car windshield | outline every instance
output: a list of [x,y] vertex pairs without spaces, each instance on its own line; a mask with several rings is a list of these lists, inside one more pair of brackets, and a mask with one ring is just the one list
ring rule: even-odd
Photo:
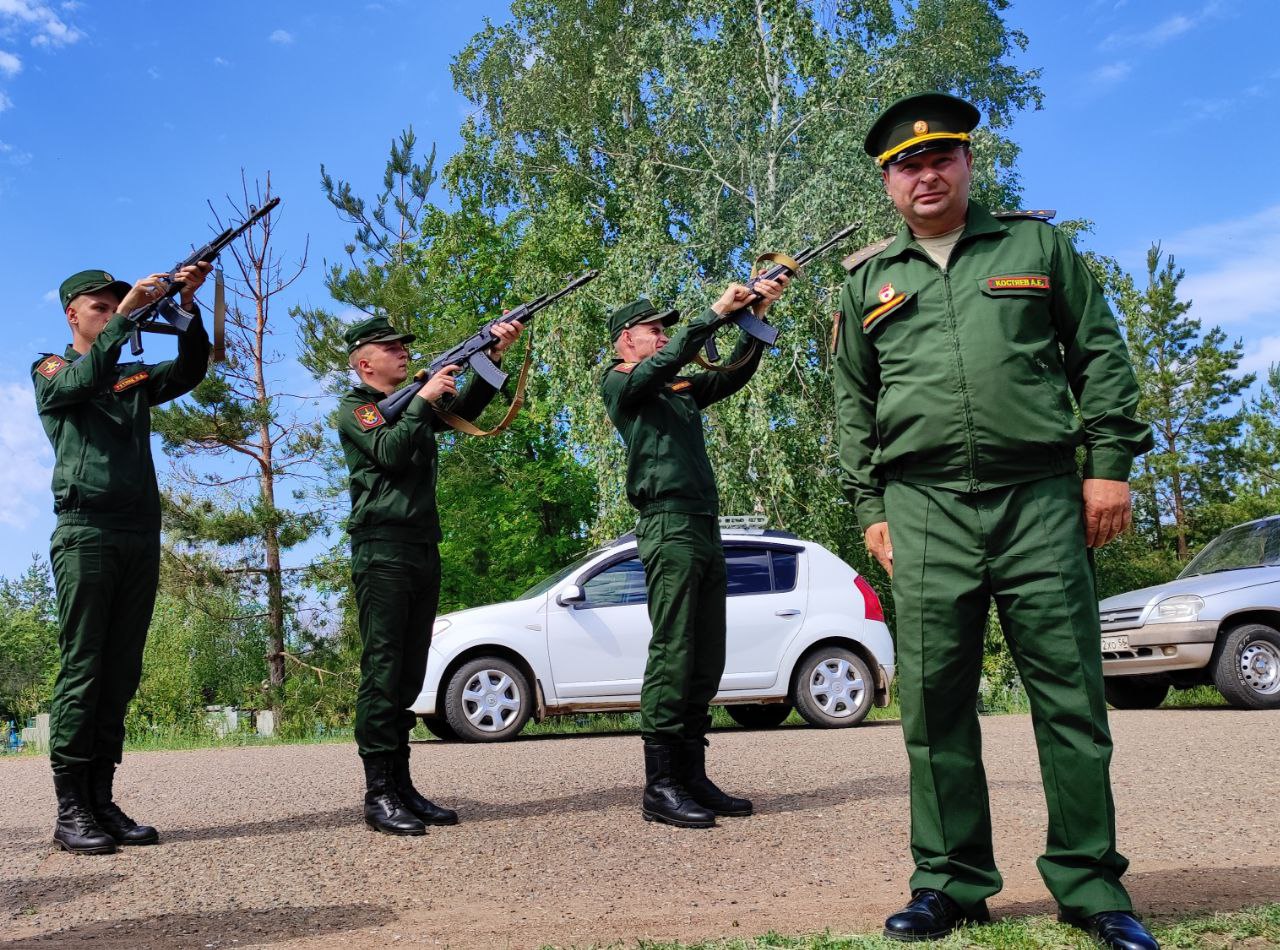
[[553,587],[601,553],[606,549],[602,547],[592,550],[577,560],[536,584],[519,596],[517,600],[529,599],[544,594]]
[[1219,572],[1280,564],[1280,519],[1269,519],[1265,521],[1241,525],[1228,530],[1216,538],[1195,557],[1178,576],[1182,578]]

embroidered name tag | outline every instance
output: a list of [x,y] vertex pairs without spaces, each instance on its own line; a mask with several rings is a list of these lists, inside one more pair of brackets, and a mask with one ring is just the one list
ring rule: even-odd
[[864,332],[868,332],[886,316],[900,307],[907,299],[908,295],[904,293],[899,293],[871,311],[863,318],[862,325]]
[[135,386],[149,378],[149,373],[146,371],[142,371],[123,378],[112,386],[114,392],[119,393]]
[[376,404],[370,403],[358,407],[354,410],[354,414],[361,427],[366,430],[372,429],[385,423],[385,420],[378,408]]
[[994,291],[1008,291],[1031,290],[1046,291],[1050,290],[1050,281],[1047,276],[1039,275],[1011,275],[987,278],[987,289]]
[[691,388],[692,384],[690,380],[678,380],[669,386],[670,390],[674,392],[682,392]]
[[66,361],[60,357],[55,355],[51,355],[37,367],[37,371],[43,376],[50,379],[54,377],[59,371],[67,365]]

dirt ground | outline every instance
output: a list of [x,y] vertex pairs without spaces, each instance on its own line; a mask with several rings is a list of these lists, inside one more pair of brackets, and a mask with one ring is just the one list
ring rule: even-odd
[[[723,731],[714,735],[708,763],[724,788],[753,797],[758,814],[705,831],[677,830],[641,821],[638,806],[642,767],[638,736],[543,738],[493,746],[415,745],[414,777],[425,794],[460,810],[461,824],[416,838],[391,838],[368,831],[359,818],[361,776],[354,746],[331,745],[129,754],[116,782],[126,811],[161,828],[163,843],[103,857],[72,857],[50,845],[54,808],[47,758],[0,759],[0,947],[196,948],[421,946],[471,949],[634,944],[636,938],[682,939],[876,929],[905,899],[909,861],[906,760],[896,722],[844,730]],[[1279,715],[1209,709],[1112,713],[1117,749],[1113,769],[1121,849],[1132,861],[1127,880],[1142,914],[1158,916],[1190,911],[1228,911],[1280,897],[1275,817],[1280,796]],[[983,720],[996,840],[1006,888],[991,904],[997,916],[1053,912],[1033,863],[1044,842],[1045,811],[1028,717],[1002,716]]]

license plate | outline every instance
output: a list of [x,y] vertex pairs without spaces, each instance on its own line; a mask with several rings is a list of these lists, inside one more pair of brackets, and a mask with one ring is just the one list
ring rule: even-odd
[[1104,652],[1114,652],[1129,650],[1129,640],[1127,635],[1105,636],[1101,641],[1101,650]]

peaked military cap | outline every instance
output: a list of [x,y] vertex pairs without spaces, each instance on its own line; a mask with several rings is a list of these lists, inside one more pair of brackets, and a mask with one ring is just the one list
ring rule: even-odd
[[353,353],[359,347],[369,343],[402,341],[407,344],[413,342],[416,338],[414,334],[397,332],[385,316],[376,316],[358,322],[348,327],[344,334],[349,354]]
[[611,339],[616,342],[623,330],[642,323],[660,319],[664,327],[668,327],[679,321],[679,312],[674,310],[659,312],[647,298],[641,298],[618,309],[610,315],[608,323]]
[[112,290],[119,294],[122,300],[132,289],[132,285],[127,282],[115,279],[109,272],[98,269],[77,272],[62,282],[59,289],[59,295],[64,312],[72,299],[82,294],[99,292],[105,290]]
[[977,108],[962,99],[943,93],[924,93],[903,98],[889,106],[870,128],[864,142],[864,150],[882,167],[930,150],[949,149],[969,141],[971,132],[979,123],[981,115]]

